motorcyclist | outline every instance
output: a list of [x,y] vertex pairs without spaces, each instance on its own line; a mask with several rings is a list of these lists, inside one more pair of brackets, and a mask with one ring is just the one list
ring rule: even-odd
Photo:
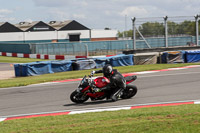
[[123,76],[122,76],[120,72],[118,72],[115,68],[114,70],[110,64],[108,64],[104,66],[102,70],[92,71],[91,75],[92,74],[99,73],[103,73],[104,77],[108,78],[110,81],[110,83],[105,87],[101,88],[101,91],[105,91],[107,95],[107,99],[112,99],[112,101],[116,101],[117,100],[119,95],[122,90],[126,88],[126,81]]

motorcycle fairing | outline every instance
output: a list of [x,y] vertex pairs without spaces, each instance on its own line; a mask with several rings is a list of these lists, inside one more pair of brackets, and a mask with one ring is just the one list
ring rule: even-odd
[[103,92],[98,92],[94,93],[87,93],[87,95],[91,97],[96,98],[103,96],[105,93]]
[[95,84],[94,85],[99,88],[103,88],[104,87],[111,82],[110,81],[108,78],[104,77],[99,77],[94,80]]

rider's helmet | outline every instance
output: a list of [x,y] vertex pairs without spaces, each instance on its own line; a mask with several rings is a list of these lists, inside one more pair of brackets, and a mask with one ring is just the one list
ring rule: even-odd
[[104,66],[103,69],[103,73],[105,77],[109,77],[111,74],[113,69],[111,65],[109,64],[108,64]]

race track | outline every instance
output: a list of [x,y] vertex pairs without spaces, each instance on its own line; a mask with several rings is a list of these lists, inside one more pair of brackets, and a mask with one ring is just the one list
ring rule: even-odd
[[120,100],[116,102],[105,101],[97,101],[93,102],[89,100],[83,104],[75,104],[71,102],[69,98],[70,94],[78,85],[79,81],[75,82],[57,83],[51,83],[27,86],[25,87],[0,88],[0,117],[17,115],[26,114],[47,112],[60,111],[69,111],[77,109],[96,108],[103,107],[120,106],[142,104],[153,103],[168,102],[177,101],[196,100],[200,100],[200,67],[195,68],[191,68],[179,70],[159,72],[153,73],[138,75],[138,79],[134,83],[138,88],[138,92],[136,96],[131,99],[125,100]]

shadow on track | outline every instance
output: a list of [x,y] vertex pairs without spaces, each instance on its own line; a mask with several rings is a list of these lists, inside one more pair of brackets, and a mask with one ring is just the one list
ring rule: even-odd
[[100,104],[109,103],[113,101],[111,100],[103,100],[99,101],[91,101],[83,103],[76,104],[78,103],[66,104],[62,106],[68,107],[71,106],[80,106],[91,105],[95,105]]

